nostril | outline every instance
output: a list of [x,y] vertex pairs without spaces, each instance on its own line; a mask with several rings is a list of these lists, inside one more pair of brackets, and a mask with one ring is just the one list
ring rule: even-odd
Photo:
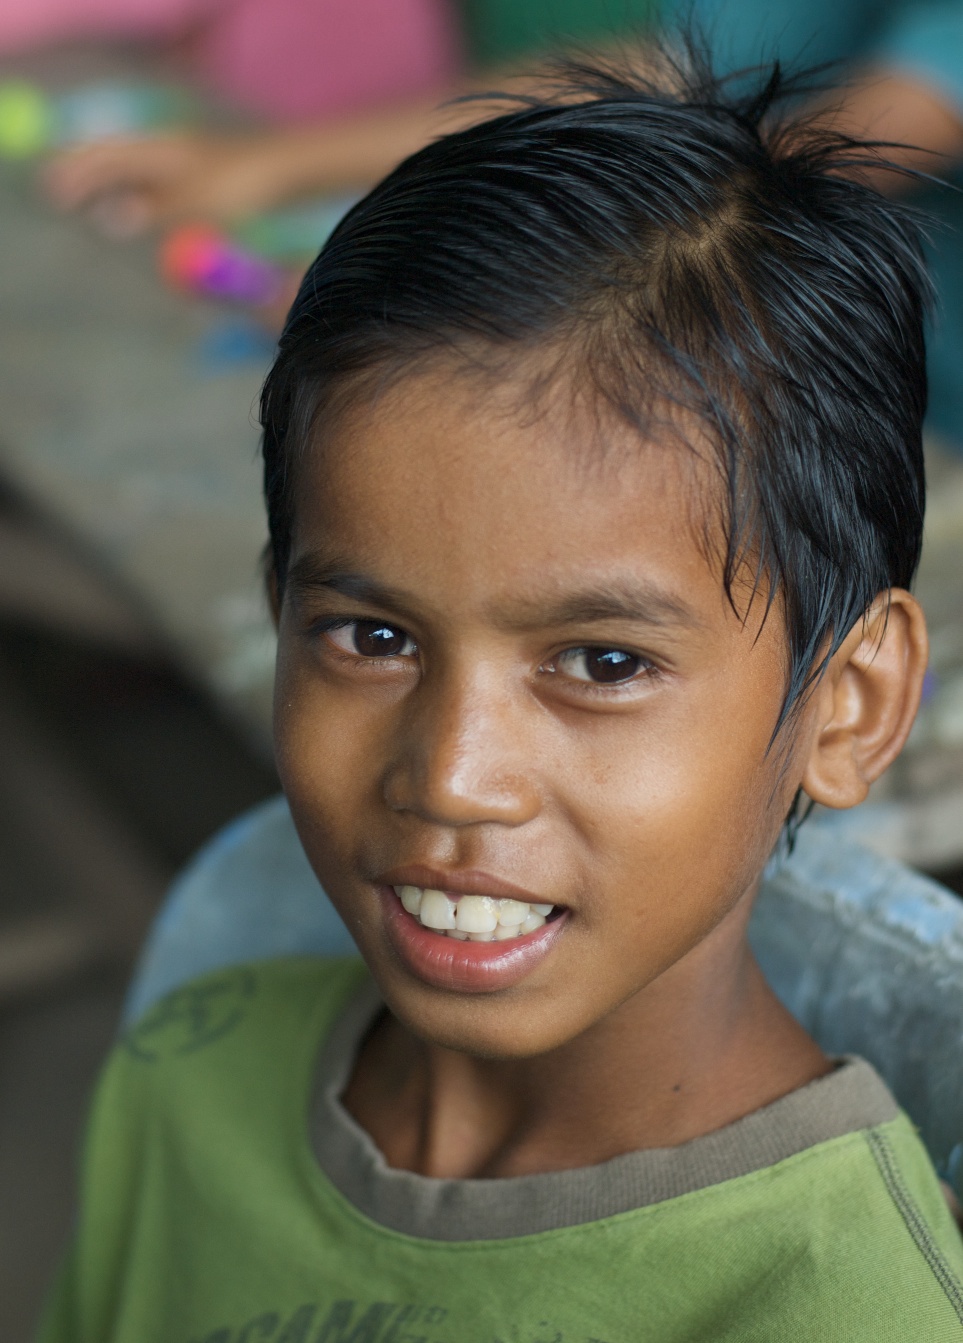
[[430,762],[421,770],[392,770],[385,778],[382,794],[386,806],[394,812],[409,812],[435,825],[457,827],[482,824],[520,825],[534,818],[540,810],[539,792],[526,781],[518,778],[471,776],[464,768],[444,772]]

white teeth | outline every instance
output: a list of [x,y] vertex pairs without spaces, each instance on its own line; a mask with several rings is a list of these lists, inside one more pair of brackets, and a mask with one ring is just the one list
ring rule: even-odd
[[498,902],[492,898],[480,896],[464,896],[456,903],[455,924],[457,929],[474,935],[493,933],[499,922]]
[[511,899],[497,900],[498,910],[498,924],[509,926],[520,926],[529,914],[531,906],[527,903]]
[[476,895],[465,895],[454,901],[442,890],[421,888],[411,885],[394,887],[403,908],[424,926],[459,940],[484,942],[508,940],[529,934],[544,926],[547,917],[556,907],[551,903],[534,903]]
[[415,886],[407,885],[396,889],[404,909],[409,913],[417,917],[419,913],[422,900],[422,889]]
[[422,924],[426,927],[438,930],[447,930],[456,928],[455,911],[455,902],[451,901],[442,891],[429,889],[424,891],[418,916]]

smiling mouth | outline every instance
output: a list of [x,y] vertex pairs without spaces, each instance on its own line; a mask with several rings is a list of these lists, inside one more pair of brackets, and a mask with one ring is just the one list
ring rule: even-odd
[[444,891],[410,885],[399,885],[392,888],[405,910],[425,928],[458,941],[487,942],[507,941],[526,937],[544,926],[555,915],[562,913],[561,906],[477,895],[461,895],[451,896]]

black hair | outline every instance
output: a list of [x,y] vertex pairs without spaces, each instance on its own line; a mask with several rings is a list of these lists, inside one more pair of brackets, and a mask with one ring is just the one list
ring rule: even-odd
[[293,306],[262,396],[264,474],[274,574],[283,592],[300,454],[324,426],[318,408],[364,374],[403,370],[427,356],[484,348],[520,353],[553,345],[567,350],[567,366],[640,427],[652,407],[666,398],[695,411],[709,432],[721,484],[724,582],[728,596],[746,565],[769,602],[780,599],[789,638],[787,691],[781,722],[880,591],[911,584],[920,553],[924,499],[921,429],[926,400],[924,325],[929,296],[917,216],[860,181],[860,170],[877,160],[878,149],[792,119],[806,80],[784,77],[778,66],[722,80],[691,41],[677,60],[662,56],[655,74],[588,65],[566,66],[552,94],[515,100],[502,114],[436,141],[404,161],[346,216],[309,269]]

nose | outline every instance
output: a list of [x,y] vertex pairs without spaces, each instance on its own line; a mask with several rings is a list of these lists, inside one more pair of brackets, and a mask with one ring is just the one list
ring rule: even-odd
[[537,756],[533,734],[537,708],[521,687],[512,687],[494,670],[426,677],[409,704],[398,748],[384,775],[383,796],[391,810],[412,813],[434,825],[456,827],[486,824],[521,826],[539,814],[541,798],[536,769]]

